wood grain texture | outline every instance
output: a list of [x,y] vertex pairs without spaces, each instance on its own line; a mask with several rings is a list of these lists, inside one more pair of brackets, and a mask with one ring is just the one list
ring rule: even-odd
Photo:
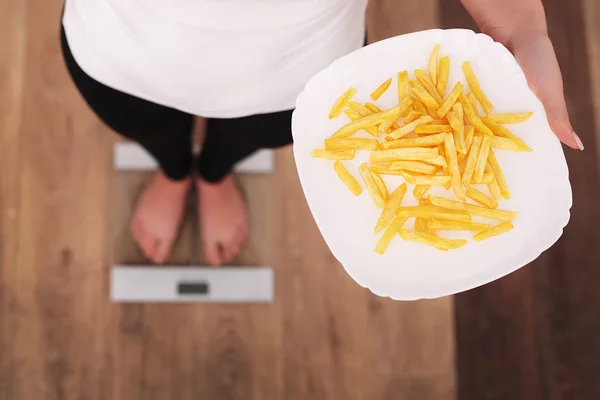
[[[594,150],[596,146],[594,116],[590,90],[590,77],[587,60],[588,49],[581,1],[563,2],[559,0],[546,0],[545,3],[550,32],[564,75],[566,97],[574,127],[590,150],[582,152],[565,149],[569,166],[574,199],[571,220],[562,237],[552,248],[530,265],[498,281],[457,296],[455,301],[458,380],[458,397],[463,399],[595,399],[600,397],[600,384],[596,378],[600,365],[600,348],[593,333],[600,329],[600,296],[596,288],[600,275],[600,237],[589,222],[598,220],[600,216],[597,206],[600,197],[597,154]],[[474,26],[472,21],[457,1],[443,1],[439,10],[443,27]],[[598,38],[589,38],[593,44]]]
[[61,1],[27,1],[28,12],[25,24],[27,43],[25,54],[27,62],[23,72],[26,77],[23,94],[23,120],[19,133],[20,180],[18,230],[19,250],[16,261],[16,276],[12,285],[16,288],[15,301],[18,312],[11,327],[14,333],[12,399],[106,398],[105,369],[103,354],[105,312],[107,252],[107,195],[110,179],[110,155],[105,130],[91,115],[74,89],[65,71],[61,57],[58,36]]
[[17,0],[8,0],[0,3],[0,37],[4,38],[0,51],[0,149],[4,149],[0,162],[0,234],[0,400],[11,400],[13,392],[14,368],[13,348],[14,338],[14,317],[18,310],[15,297],[17,290],[15,283],[16,263],[18,248],[19,190],[19,154],[20,142],[19,135],[22,118],[22,107],[25,61],[26,26],[25,21],[27,8],[25,3]]
[[[600,69],[598,66],[600,62],[600,22],[600,2],[593,0],[583,0],[583,13],[585,20],[587,46],[588,66],[590,73],[590,79],[592,87],[591,93],[593,101],[595,121],[595,126],[596,148],[595,148],[600,158],[600,125],[599,121],[600,115]],[[592,148],[588,144],[588,150]]]

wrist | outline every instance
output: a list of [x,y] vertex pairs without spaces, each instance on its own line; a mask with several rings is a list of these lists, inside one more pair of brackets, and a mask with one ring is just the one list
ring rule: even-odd
[[514,52],[521,44],[525,43],[529,43],[548,40],[548,32],[544,27],[543,29],[531,27],[524,27],[522,28],[516,29],[506,36],[506,41],[503,43],[509,50]]

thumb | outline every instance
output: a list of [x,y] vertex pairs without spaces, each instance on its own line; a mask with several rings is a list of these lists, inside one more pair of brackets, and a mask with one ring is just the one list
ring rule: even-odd
[[570,122],[563,90],[563,82],[558,62],[551,42],[546,34],[534,37],[527,37],[514,40],[512,44],[513,53],[524,72],[530,87],[543,104],[548,118],[549,125],[557,137],[565,144],[572,148],[583,150],[584,146],[580,139],[574,131]]

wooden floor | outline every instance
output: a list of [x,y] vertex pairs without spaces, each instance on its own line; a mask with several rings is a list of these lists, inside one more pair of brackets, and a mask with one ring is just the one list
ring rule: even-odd
[[[278,151],[273,175],[239,177],[249,204],[252,230],[249,243],[237,261],[248,265],[273,265],[276,273],[276,301],[270,305],[112,305],[108,299],[108,275],[113,262],[143,262],[125,229],[135,199],[149,176],[143,173],[113,173],[111,149],[116,138],[90,112],[68,78],[61,57],[58,35],[62,0],[0,0],[0,130],[0,313],[0,400],[79,399],[83,400],[250,399],[265,400],[378,399],[600,399],[600,343],[596,338],[600,325],[600,237],[592,222],[600,220],[599,163],[595,137],[600,137],[600,54],[600,4],[595,0],[546,0],[551,31],[566,79],[567,98],[576,129],[588,147],[584,153],[567,151],[574,196],[572,220],[558,244],[531,265],[499,281],[453,298],[405,303],[381,299],[354,284],[330,254],[311,217],[297,179],[290,149]],[[472,27],[472,22],[456,0],[372,0],[369,12],[369,40],[434,27]],[[201,261],[194,212],[191,207],[171,262],[191,265]]]

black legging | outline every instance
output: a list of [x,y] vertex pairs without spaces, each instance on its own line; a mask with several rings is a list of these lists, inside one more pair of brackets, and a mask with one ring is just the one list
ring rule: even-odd
[[[86,101],[99,118],[116,132],[138,143],[154,156],[165,174],[173,180],[183,179],[191,173],[193,161],[192,150],[192,137],[194,117],[190,114],[138,98],[111,88],[93,79],[82,70],[76,62],[69,48],[63,28],[61,34],[62,50],[67,67],[75,84]],[[208,182],[217,182],[230,173],[236,163],[262,148],[279,148],[292,143],[291,126],[292,109],[280,112],[229,119],[208,119],[205,139],[197,164],[199,174]]]

